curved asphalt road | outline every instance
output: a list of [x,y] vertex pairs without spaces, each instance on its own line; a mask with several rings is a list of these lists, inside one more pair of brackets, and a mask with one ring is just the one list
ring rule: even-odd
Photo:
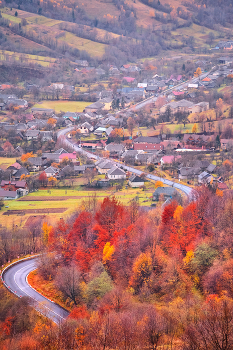
[[16,296],[21,297],[26,296],[30,297],[32,301],[32,305],[36,310],[44,315],[56,323],[56,324],[60,324],[69,315],[68,311],[67,311],[55,303],[49,300],[30,287],[27,281],[27,277],[30,272],[36,269],[36,263],[38,258],[33,258],[31,259],[22,261],[12,266],[5,270],[2,276],[2,280],[5,286],[15,294]]
[[[83,154],[89,158],[91,158],[95,160],[97,160],[104,159],[90,152],[86,151],[74,144],[66,138],[65,137],[66,133],[67,133],[73,129],[73,127],[70,127],[59,131],[57,135],[58,137],[63,136],[64,136],[64,144],[69,147],[70,147],[75,151]],[[185,193],[188,197],[190,195],[193,189],[191,187],[171,181],[151,174],[146,174],[146,177],[151,180],[160,181],[169,186],[179,189]],[[111,160],[115,165],[133,173],[139,175],[143,172],[139,170],[132,167],[127,166],[119,162],[115,161],[111,159]]]
[[[38,258],[33,258],[31,259],[22,261],[10,267],[3,272],[2,276],[2,280],[5,286],[14,293],[17,297],[27,296],[32,299],[32,306],[38,311],[44,315],[49,318],[57,324],[60,324],[69,315],[68,311],[67,311],[55,303],[46,298],[33,289],[27,282],[27,277],[30,272],[36,269],[36,263]],[[66,133],[67,133],[73,129],[73,126],[59,131],[57,137],[64,136],[64,142],[66,146],[72,147],[74,151],[79,152],[83,154],[92,159],[97,160],[104,159],[92,153],[86,151],[71,142],[65,138]],[[192,190],[190,187],[162,178],[150,174],[146,174],[147,178],[157,181],[161,181],[165,184],[179,189],[185,193],[188,197],[191,194]],[[119,167],[138,175],[142,174],[142,171],[122,164],[116,161],[112,160],[112,162]]]

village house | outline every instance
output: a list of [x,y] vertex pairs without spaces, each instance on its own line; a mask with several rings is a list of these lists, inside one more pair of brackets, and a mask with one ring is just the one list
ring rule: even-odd
[[109,136],[111,133],[113,129],[111,127],[107,128],[103,127],[98,127],[94,132],[94,134],[100,137],[104,137],[105,136],[109,137]]
[[59,163],[59,156],[60,154],[55,152],[53,153],[42,153],[42,157],[43,165],[44,165],[48,162],[50,161],[51,162]]
[[100,174],[107,174],[109,170],[113,168],[113,163],[111,161],[107,160],[101,160],[95,163],[97,169]]
[[197,168],[193,167],[181,167],[178,171],[178,178],[181,180],[191,180],[198,177],[198,176],[201,172],[201,170],[198,166]]
[[125,150],[125,147],[121,144],[117,144],[111,143],[105,146],[105,150],[109,152],[110,157],[116,157],[116,156],[118,157],[122,155]]
[[161,139],[157,137],[151,137],[139,136],[133,140],[133,144],[134,150],[163,150],[164,146],[161,143]]
[[113,99],[109,97],[105,97],[107,98],[103,98],[98,101],[99,102],[103,104],[104,104],[103,108],[101,109],[109,111],[112,107],[112,103]]
[[135,161],[135,157],[136,157],[138,153],[144,153],[143,151],[139,150],[127,150],[122,154],[121,159],[126,163],[128,163],[133,164]]
[[16,191],[12,191],[1,189],[0,190],[0,199],[5,200],[11,200],[19,198],[19,193]]
[[162,196],[165,201],[168,199],[173,199],[175,197],[179,197],[179,193],[178,192],[175,188],[171,187],[159,187],[154,191],[153,196],[153,201],[159,201]]
[[37,114],[42,115],[48,116],[48,117],[54,114],[55,110],[54,112],[54,109],[43,108],[39,108],[33,107],[35,108],[31,108],[32,114],[35,115]]
[[149,153],[149,152],[147,153],[138,153],[135,157],[135,162],[139,162],[137,163],[144,165],[145,163],[146,165],[148,160],[153,154],[154,153]]
[[24,109],[28,108],[28,103],[27,101],[23,99],[14,98],[10,98],[7,100],[6,107],[10,108],[8,107],[12,106],[16,107],[20,109]]
[[131,186],[133,188],[140,187],[144,186],[144,181],[140,176],[133,174],[135,175],[130,176],[129,181],[129,186]]
[[25,176],[30,175],[29,171],[24,167],[21,167],[21,168],[12,172],[12,177],[15,181],[19,181],[23,175]]
[[16,171],[20,169],[22,167],[21,164],[20,164],[17,162],[14,163],[7,168],[7,170],[11,170]]
[[42,162],[42,157],[31,157],[28,159],[28,163],[29,162],[31,166],[31,170],[35,172],[39,171],[41,169],[43,161]]
[[41,141],[44,142],[51,141],[53,138],[53,132],[51,131],[40,131]]
[[168,156],[163,156],[160,160],[161,166],[165,165],[169,165],[176,162],[180,162],[181,158],[181,156],[179,155],[175,156],[171,155],[166,155]]
[[77,155],[76,157],[76,153],[75,151],[72,153],[63,153],[59,155],[59,163],[63,161],[63,159],[67,159],[66,158],[74,163],[76,163],[76,161]]
[[214,179],[212,175],[205,171],[203,172],[202,173],[198,175],[198,183],[201,184],[208,184]]
[[86,113],[90,112],[94,113],[92,112],[96,112],[101,109],[104,109],[105,105],[104,103],[100,102],[101,100],[94,103],[89,105],[90,106],[85,107],[85,111]]
[[85,135],[86,133],[86,135],[93,131],[93,129],[94,129],[92,125],[87,122],[84,122],[79,128],[80,133]]
[[119,180],[124,179],[126,178],[126,174],[124,170],[119,168],[116,166],[115,166],[111,168],[107,173],[108,178],[111,180]]
[[27,181],[8,181],[2,180],[1,183],[1,189],[7,190],[10,191],[17,191],[19,189],[23,189],[28,190],[28,186],[26,182]]
[[194,103],[184,99],[181,99],[183,100],[168,103],[163,106],[160,108],[160,112],[161,114],[166,112],[167,108],[170,108],[172,114],[174,114],[178,112],[197,113],[199,113],[205,111],[209,109],[209,103],[207,102],[202,102],[195,104]]
[[37,140],[40,133],[40,131],[38,130],[27,130],[24,134],[25,137],[27,141],[33,140]]
[[51,166],[47,168],[43,171],[46,173],[47,178],[52,177],[56,177],[59,172],[59,169],[52,166]]

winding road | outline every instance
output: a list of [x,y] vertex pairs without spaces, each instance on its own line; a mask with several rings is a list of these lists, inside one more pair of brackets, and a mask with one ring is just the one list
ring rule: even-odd
[[[81,153],[87,157],[92,159],[95,160],[100,160],[105,158],[100,157],[95,154],[82,149],[82,148],[76,145],[66,138],[65,135],[70,132],[73,128],[74,127],[70,127],[59,131],[57,135],[59,137],[64,136],[64,146],[71,148],[75,151]],[[150,174],[146,174],[146,178],[150,179],[151,180],[160,181],[169,186],[171,186],[180,190],[186,194],[188,196],[190,195],[193,189],[191,187],[178,183],[172,181],[155,175]],[[127,166],[115,160],[111,159],[112,162],[117,166],[125,170],[133,173],[139,175],[141,175],[143,172],[139,170],[132,167]]]
[[[13,264],[4,270],[1,276],[3,282],[6,287],[17,296],[20,297],[27,296],[31,298],[33,307],[39,312],[49,318],[57,324],[59,324],[66,319],[69,314],[67,310],[64,309],[52,301],[44,297],[30,286],[27,281],[27,277],[30,272],[36,269],[36,264],[38,257],[36,257],[31,259],[18,262],[17,264]],[[71,148],[75,151],[83,154],[87,157],[96,160],[104,159],[103,158],[84,150],[66,138],[66,134],[73,130],[73,127],[69,127],[58,132],[56,137],[63,137],[64,146],[67,146]],[[150,174],[146,174],[146,178],[157,181],[160,181],[167,185],[182,190],[188,197],[191,193],[193,189],[188,186],[181,184]],[[133,173],[138,175],[142,174],[142,171],[125,165],[115,160],[111,160],[115,165]],[[152,97],[137,104],[136,109],[142,108],[148,103],[156,101],[157,97]],[[193,82],[197,81],[197,77],[191,81]],[[210,73],[201,75],[202,78]],[[180,84],[184,87],[187,82]],[[177,85],[173,90],[178,88]]]
[[27,281],[27,277],[30,272],[36,269],[37,257],[26,260],[23,260],[11,265],[3,271],[2,276],[2,280],[5,286],[18,297],[26,296],[31,298],[32,302],[32,306],[39,312],[47,317],[53,321],[57,324],[60,324],[69,315],[68,311],[67,311],[52,301],[46,298],[39,293],[30,286]]

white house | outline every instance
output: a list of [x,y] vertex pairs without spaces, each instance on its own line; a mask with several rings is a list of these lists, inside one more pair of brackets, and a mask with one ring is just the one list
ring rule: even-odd
[[126,178],[126,174],[124,170],[119,168],[115,166],[113,168],[109,170],[107,175],[109,179],[114,180],[124,179]]
[[107,174],[109,170],[113,168],[113,163],[108,160],[103,160],[99,161],[95,164],[97,169],[100,174]]
[[17,191],[12,191],[1,189],[0,190],[0,199],[7,200],[16,199],[20,196],[19,195]]
[[132,175],[129,179],[129,185],[132,187],[139,187],[144,186],[144,182],[142,178],[141,178],[137,175]]
[[45,168],[45,172],[47,176],[47,178],[48,178],[52,176],[54,177],[55,176],[59,173],[59,170],[56,168],[52,166],[48,167],[46,170]]
[[81,134],[88,134],[93,131],[93,126],[87,122],[84,122],[80,127],[79,129]]

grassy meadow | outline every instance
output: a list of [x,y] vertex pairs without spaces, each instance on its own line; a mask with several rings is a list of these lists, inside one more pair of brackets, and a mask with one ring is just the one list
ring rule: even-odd
[[[116,198],[125,205],[129,205],[131,200],[137,197],[140,205],[143,206],[151,206],[151,197],[154,191],[154,182],[146,182],[146,188],[145,190],[123,186],[122,190],[116,191],[116,186],[105,189],[87,190],[81,186],[70,188],[52,188],[42,189],[32,193],[25,197],[15,200],[4,201],[5,206],[0,212],[0,221],[2,226],[10,227],[13,225],[18,225],[19,227],[23,227],[29,218],[39,215],[49,222],[54,222],[61,217],[66,218],[79,208],[83,201],[88,200],[94,196],[96,196],[97,200],[101,202],[105,197],[115,195]],[[49,213],[48,210],[54,209],[54,211],[64,208],[66,209],[62,212]],[[21,211],[10,216],[5,214],[11,210]]]
[[69,111],[70,112],[82,112],[85,108],[86,107],[91,104],[90,102],[78,101],[59,101],[61,100],[55,101],[46,101],[46,100],[36,104],[32,107],[41,108],[49,108],[54,109],[57,113],[61,111],[65,112]]
[[13,165],[16,161],[16,158],[12,157],[14,158],[9,157],[11,158],[4,157],[0,157],[0,165],[1,169],[6,170],[8,166],[9,167],[12,163]]

